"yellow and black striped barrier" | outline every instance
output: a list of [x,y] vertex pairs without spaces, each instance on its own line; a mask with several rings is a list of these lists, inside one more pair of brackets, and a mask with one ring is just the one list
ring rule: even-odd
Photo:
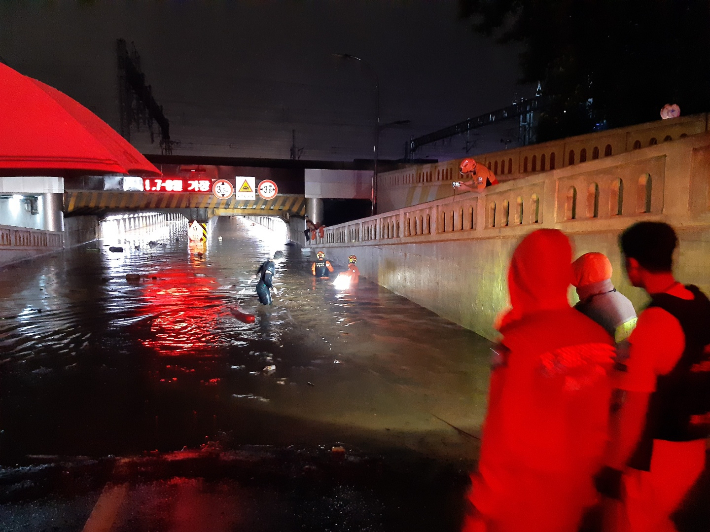
[[274,199],[266,200],[259,197],[255,200],[220,199],[211,194],[123,192],[109,191],[65,191],[65,213],[86,214],[109,210],[114,211],[136,211],[191,208],[203,208],[212,210],[212,215],[220,216],[241,215],[282,216],[287,215],[306,216],[306,200],[304,195],[277,195]]

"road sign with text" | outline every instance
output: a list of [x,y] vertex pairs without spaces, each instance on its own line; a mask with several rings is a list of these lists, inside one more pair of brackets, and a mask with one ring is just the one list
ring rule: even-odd
[[258,193],[260,197],[266,200],[273,199],[278,193],[278,188],[275,182],[270,180],[264,180],[259,183],[258,188]]
[[221,199],[227,199],[231,197],[234,193],[234,187],[228,180],[221,179],[214,182],[212,189],[214,196]]

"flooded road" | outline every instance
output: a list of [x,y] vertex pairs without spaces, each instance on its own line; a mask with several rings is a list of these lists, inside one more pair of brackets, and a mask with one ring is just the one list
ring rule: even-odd
[[[171,222],[150,232],[133,231],[0,270],[0,529],[64,531],[301,530],[457,530],[464,507],[463,497],[477,452],[488,379],[488,341],[362,278],[356,287],[337,291],[331,281],[313,279],[310,258],[277,234],[243,219],[222,218],[212,222],[206,248],[189,248],[186,222]],[[276,265],[274,305],[261,307],[255,293],[255,273],[260,263],[280,249],[286,257]],[[255,323],[243,323],[232,314],[234,307],[255,316]],[[348,265],[335,263],[336,274]]]
[[[150,232],[134,231],[0,270],[0,529],[4,531],[161,532],[196,531],[459,531],[470,469],[475,465],[488,381],[489,342],[362,278],[358,286],[339,292],[330,281],[314,281],[310,271],[310,257],[278,235],[242,219],[221,218],[212,223],[206,248],[189,248],[186,222],[172,222]],[[254,291],[258,265],[280,249],[286,257],[276,265],[274,304],[269,307],[260,306]],[[703,502],[710,491],[710,475],[703,475],[690,510],[679,517],[679,531],[706,530],[710,517]],[[255,323],[242,323],[230,312],[234,307],[256,316]],[[336,274],[348,265],[335,264]]]
[[[173,222],[156,233],[131,233],[116,241],[101,241],[0,271],[0,370],[2,378],[0,463],[20,463],[26,455],[125,456],[152,450],[167,452],[219,440],[222,444],[325,445],[340,443],[366,450],[401,447],[438,456],[474,458],[476,441],[449,426],[477,435],[485,408],[488,341],[364,279],[357,287],[337,292],[331,282],[313,280],[308,256],[262,227],[239,219],[221,218],[213,225],[205,251],[188,251],[186,223]],[[280,248],[286,255],[276,266],[274,305],[266,308],[257,302],[253,275],[261,262]],[[256,323],[242,323],[229,310],[235,306],[256,315]],[[109,245],[122,245],[124,252],[109,252]]]

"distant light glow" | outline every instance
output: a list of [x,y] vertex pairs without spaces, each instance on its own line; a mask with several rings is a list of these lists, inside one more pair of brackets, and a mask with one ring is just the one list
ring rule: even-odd
[[8,201],[10,213],[14,216],[19,214],[21,207],[21,201],[24,197],[21,195],[14,194]]
[[333,283],[334,287],[339,290],[347,290],[350,286],[350,276],[340,273],[336,278]]
[[123,179],[123,191],[144,191],[144,186],[143,179],[139,176],[125,176]]

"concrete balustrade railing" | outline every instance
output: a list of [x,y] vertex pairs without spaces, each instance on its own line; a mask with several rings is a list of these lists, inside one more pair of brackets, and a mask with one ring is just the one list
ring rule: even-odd
[[63,243],[63,232],[58,232],[46,231],[8,226],[0,226],[0,247],[5,248],[29,248],[52,249],[61,248]]
[[0,226],[0,266],[21,260],[57,251],[63,249],[63,240],[64,236],[63,232],[48,231],[18,227],[10,226]]
[[615,267],[614,282],[625,289],[633,301],[641,306],[645,301],[644,296],[624,279],[617,239],[622,230],[638,220],[663,220],[677,227],[681,241],[678,269],[680,278],[710,291],[710,232],[710,133],[702,133],[677,140],[532,175],[504,182],[479,192],[463,193],[327,228],[323,239],[317,243],[327,250],[327,257],[338,264],[347,264],[348,254],[357,254],[360,272],[366,277],[452,320],[487,336],[494,336],[491,324],[496,313],[507,304],[505,274],[510,255],[520,238],[536,228],[557,228],[570,235],[578,255],[590,250],[607,253]]
[[[500,181],[516,180],[539,173],[556,170],[617,156],[634,151],[681,140],[710,131],[709,114],[705,113],[599,132],[487,154],[478,154],[473,156],[479,165],[485,166],[495,174]],[[378,179],[378,206],[380,210],[393,210],[435,200],[454,195],[451,183],[462,179],[458,170],[461,159],[417,165],[379,174]]]

